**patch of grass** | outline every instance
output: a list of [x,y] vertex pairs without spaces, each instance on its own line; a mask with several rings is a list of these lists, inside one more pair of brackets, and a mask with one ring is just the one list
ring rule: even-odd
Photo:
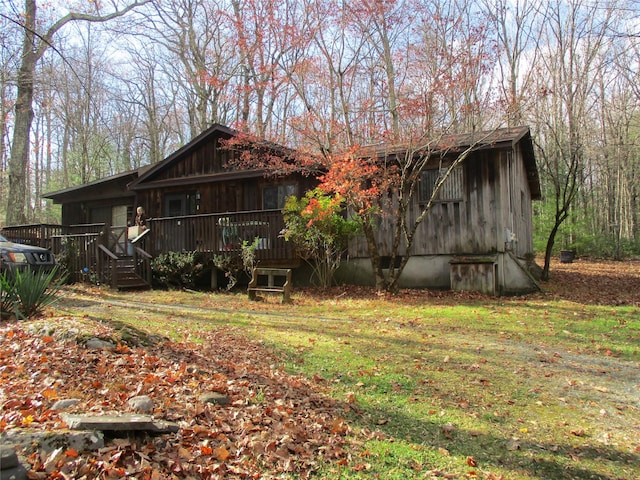
[[[346,296],[321,298],[294,296],[294,306],[280,305],[277,301],[249,302],[244,294],[212,294],[176,292],[150,292],[142,298],[107,291],[98,295],[111,306],[101,322],[116,322],[124,332],[136,331],[194,341],[209,329],[227,329],[261,340],[266,347],[276,352],[290,371],[311,378],[329,395],[352,406],[348,422],[359,440],[346,464],[323,464],[317,478],[368,478],[403,479],[447,476],[454,478],[562,479],[567,478],[625,479],[640,478],[640,441],[637,435],[638,400],[637,363],[640,359],[640,317],[638,308],[589,305],[542,297],[527,299],[380,297],[358,299]],[[75,310],[74,302],[92,297],[81,292],[66,298],[61,307],[67,315],[101,316],[103,310]]]

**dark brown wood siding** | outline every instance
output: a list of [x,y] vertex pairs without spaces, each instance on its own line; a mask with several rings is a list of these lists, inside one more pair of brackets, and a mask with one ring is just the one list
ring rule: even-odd
[[189,150],[184,153],[180,160],[172,162],[167,168],[157,173],[152,181],[173,180],[190,177],[194,177],[219,173],[228,171],[227,165],[231,152],[222,146],[220,140],[223,137],[215,135],[210,137],[201,143],[195,148]]
[[144,207],[148,215],[155,218],[167,216],[165,206],[165,199],[167,195],[175,195],[182,194],[195,196],[195,211],[186,211],[185,215],[251,211],[267,209],[263,203],[263,192],[266,186],[295,185],[296,195],[301,196],[309,189],[315,186],[315,180],[302,176],[295,175],[282,179],[275,179],[262,177],[203,183],[191,183],[183,185],[161,186],[138,191],[138,204]]

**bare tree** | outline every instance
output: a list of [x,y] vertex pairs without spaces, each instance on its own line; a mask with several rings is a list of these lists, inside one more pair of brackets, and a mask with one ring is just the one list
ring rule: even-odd
[[549,3],[544,12],[545,31],[543,39],[547,53],[540,56],[544,69],[539,76],[537,90],[542,94],[537,97],[537,116],[540,128],[537,134],[539,155],[548,193],[554,203],[554,218],[547,240],[542,278],[548,279],[552,252],[559,229],[570,216],[585,175],[587,135],[584,127],[593,108],[592,97],[602,58],[600,54],[607,45],[607,34],[613,11],[593,4],[587,4],[581,0],[562,1],[556,0]]
[[517,126],[522,124],[525,118],[526,107],[536,73],[536,66],[540,49],[540,36],[542,32],[540,18],[537,14],[541,7],[541,0],[484,0],[484,9],[495,34],[498,51],[498,60],[499,88],[507,126]]
[[9,191],[7,203],[6,224],[18,224],[25,221],[27,173],[29,162],[29,149],[31,129],[34,114],[33,110],[34,84],[36,65],[50,46],[56,33],[66,25],[72,22],[82,21],[89,22],[105,22],[122,16],[136,8],[149,2],[151,0],[136,0],[121,9],[116,6],[112,13],[102,14],[94,14],[72,11],[60,18],[43,31],[39,30],[40,24],[37,20],[37,0],[25,0],[23,16],[14,20],[22,25],[24,32],[22,44],[21,59],[17,80],[17,94],[12,145],[9,166]]
[[180,89],[190,131],[188,139],[197,135],[213,123],[229,123],[233,118],[232,111],[234,106],[226,96],[235,72],[239,67],[239,56],[234,43],[225,7],[220,2],[199,0],[170,0],[165,2],[154,3],[155,13],[148,19],[156,28],[144,33],[149,41],[160,45],[168,51],[165,73]]
[[[15,37],[16,31],[16,26],[3,17],[0,17],[0,197],[4,198],[8,189],[8,181],[7,177],[8,169],[8,154],[10,145],[9,141],[10,133],[9,125],[14,105],[15,95],[15,76],[14,74],[17,70],[18,50],[10,40]],[[0,213],[4,211],[6,204],[0,206]]]
[[[127,160],[126,167],[131,169],[140,167],[144,163],[157,163],[165,157],[169,148],[176,146],[173,131],[177,122],[174,113],[174,106],[177,102],[177,85],[169,81],[162,67],[161,45],[146,45],[139,49],[130,48],[128,52],[134,61],[132,66],[119,72],[112,72],[121,86],[117,99],[119,110],[126,114],[118,117],[121,122],[120,135],[122,139],[122,150]],[[134,150],[144,149],[145,153],[134,153]],[[135,123],[128,119],[136,119]]]

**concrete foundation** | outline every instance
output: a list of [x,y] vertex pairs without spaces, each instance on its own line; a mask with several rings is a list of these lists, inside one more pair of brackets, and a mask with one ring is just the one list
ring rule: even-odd
[[[541,290],[539,286],[527,269],[525,260],[517,258],[510,252],[502,252],[489,255],[471,255],[467,256],[439,255],[411,257],[404,270],[400,282],[400,288],[416,288],[449,289],[464,291],[476,291],[491,295],[511,295],[528,293]],[[335,277],[336,283],[375,286],[375,281],[370,260],[366,258],[344,260]]]

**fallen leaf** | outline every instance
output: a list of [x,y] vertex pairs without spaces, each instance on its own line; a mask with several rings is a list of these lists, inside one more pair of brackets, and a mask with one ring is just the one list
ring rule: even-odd
[[491,472],[487,472],[486,474],[485,472],[485,479],[488,480],[504,480],[504,478],[502,475],[498,475]]
[[230,452],[223,446],[219,446],[221,447],[218,447],[213,450],[213,454],[218,460],[223,462],[227,460],[229,458],[230,454]]
[[441,427],[441,429],[443,433],[446,438],[450,439],[452,438],[452,434],[456,429],[455,425],[450,424],[446,424]]
[[57,393],[54,389],[48,388],[42,392],[42,395],[48,400],[54,400],[59,398],[58,394]]
[[64,455],[70,457],[74,457],[74,458],[79,456],[79,454],[76,450],[72,448],[68,448],[64,453]]
[[345,423],[343,418],[338,418],[333,421],[331,426],[330,433],[335,434],[344,434],[346,433],[348,428]]
[[190,451],[187,449],[183,447],[179,447],[178,450],[178,454],[180,457],[181,458],[187,460],[191,460],[193,457]]

